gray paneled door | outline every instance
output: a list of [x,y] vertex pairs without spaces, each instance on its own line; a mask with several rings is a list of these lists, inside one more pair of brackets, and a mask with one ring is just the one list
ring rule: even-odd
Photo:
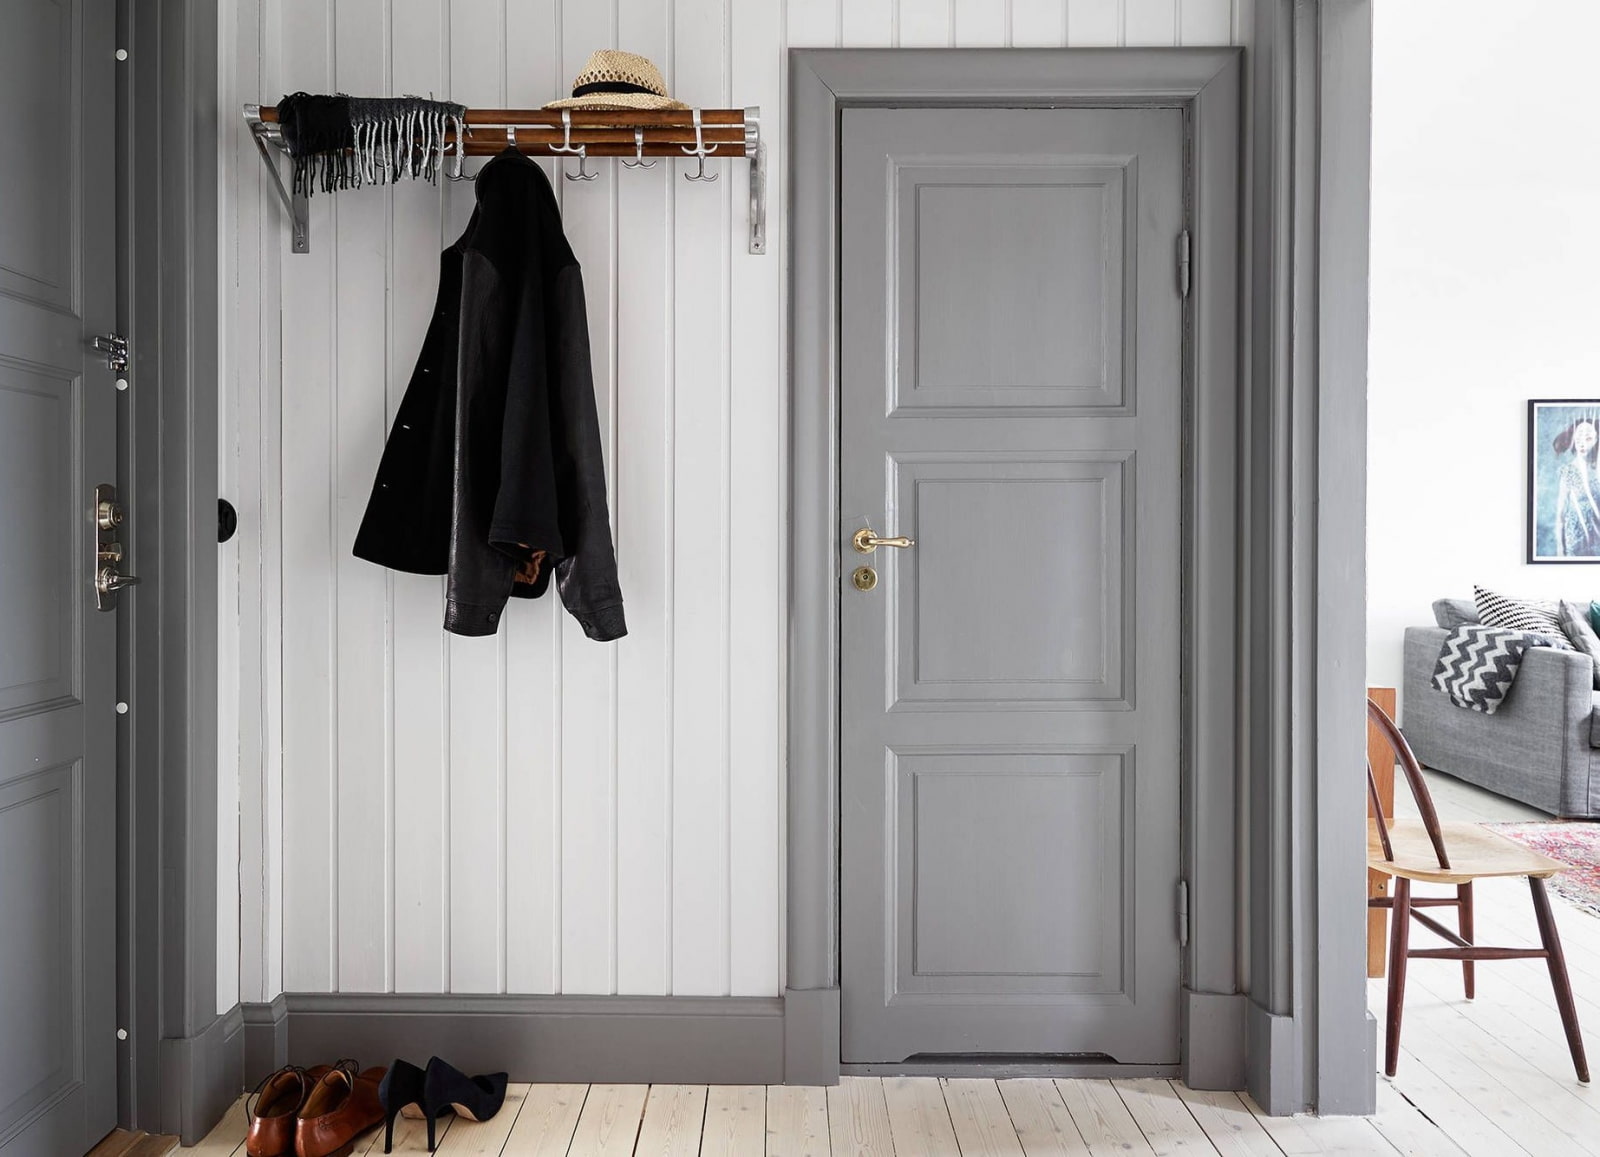
[[93,583],[96,567],[95,485],[116,481],[116,391],[104,358],[87,348],[94,335],[112,330],[115,318],[114,5],[96,0],[19,0],[6,4],[0,43],[0,309],[0,1153],[5,1157],[61,1157],[84,1152],[116,1124],[115,966],[115,615],[97,612]]
[[[1184,216],[1184,125],[1177,109],[845,109],[841,129],[842,898],[841,956],[844,1062],[895,1062],[921,1054],[1104,1054],[1122,1063],[1178,1061],[1179,685],[1182,307],[1176,261]],[[861,554],[850,540],[864,527],[915,542]],[[859,565],[876,569],[877,585],[863,591],[852,574]]]

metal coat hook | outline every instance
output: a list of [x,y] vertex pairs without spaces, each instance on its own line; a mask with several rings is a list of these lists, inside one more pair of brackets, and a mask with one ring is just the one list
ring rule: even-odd
[[[454,172],[444,171],[441,165],[441,172],[445,179],[449,181],[476,181],[478,173],[467,173],[464,171]],[[458,169],[461,162],[464,162],[464,152],[458,160]]]
[[506,137],[507,147],[514,149],[518,148],[516,130],[516,125],[506,125]]
[[634,131],[636,154],[636,159],[632,161],[624,159],[620,162],[625,169],[650,169],[656,166],[656,161],[645,161],[643,152],[644,134],[643,128],[637,126]]
[[679,146],[684,153],[696,157],[698,161],[698,171],[693,174],[684,174],[687,181],[717,181],[719,174],[707,174],[704,167],[705,158],[716,151],[717,145],[706,146],[704,142],[701,109],[695,108],[692,112],[696,141],[694,148]]
[[562,145],[550,145],[551,152],[577,155],[580,160],[580,168],[577,174],[569,172],[565,173],[566,179],[577,181],[591,181],[598,177],[599,173],[590,173],[586,171],[586,146],[580,145],[574,147],[571,143],[571,110],[562,109],[562,118],[564,137]]

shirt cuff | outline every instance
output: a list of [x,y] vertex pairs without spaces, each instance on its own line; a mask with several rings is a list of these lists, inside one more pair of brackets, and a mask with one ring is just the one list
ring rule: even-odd
[[602,642],[612,641],[627,635],[623,605],[619,603],[586,612],[574,612],[575,616],[586,634],[591,639]]
[[489,636],[496,634],[504,606],[460,602],[454,599],[447,599],[443,628],[448,632],[464,636]]

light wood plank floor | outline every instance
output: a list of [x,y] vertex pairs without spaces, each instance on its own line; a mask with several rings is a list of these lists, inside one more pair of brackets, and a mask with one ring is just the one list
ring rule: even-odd
[[[847,1078],[835,1088],[513,1085],[501,1114],[486,1124],[443,1118],[438,1152],[533,1157],[710,1157],[1024,1157],[1206,1154],[1275,1157],[1285,1154],[1395,1154],[1560,1157],[1600,1153],[1600,1091],[1576,1083],[1542,961],[1479,964],[1477,1000],[1463,1000],[1459,964],[1415,960],[1411,965],[1400,1071],[1395,1081],[1378,1078],[1378,1111],[1372,1118],[1268,1118],[1243,1094],[1192,1091],[1176,1081],[965,1080],[925,1078]],[[1600,921],[1554,897],[1593,1062],[1600,1065]],[[1522,882],[1488,881],[1478,884],[1478,938],[1510,944],[1537,942],[1532,911]],[[1435,799],[1444,818],[1483,821],[1545,819],[1539,812],[1430,772]],[[212,1157],[243,1157],[243,1099],[199,1146],[183,1152]],[[403,1119],[396,1126],[395,1152],[425,1152],[422,1123]],[[382,1154],[382,1130],[358,1141],[355,1154]],[[1382,1026],[1383,982],[1373,981],[1370,1002]]]
[[[439,1154],[501,1154],[507,1157],[887,1157],[1101,1157],[1132,1154],[1376,1154],[1457,1152],[1419,1110],[1391,1093],[1373,1119],[1264,1118],[1246,1095],[1192,1091],[1176,1082],[1152,1079],[1121,1081],[990,1080],[917,1078],[847,1078],[831,1089],[747,1086],[601,1086],[513,1085],[500,1115],[486,1123],[440,1119]],[[244,1157],[242,1100],[199,1146],[179,1152],[208,1157]],[[397,1120],[394,1152],[412,1154],[427,1151],[421,1121]],[[358,1140],[355,1157],[383,1153],[382,1129]]]

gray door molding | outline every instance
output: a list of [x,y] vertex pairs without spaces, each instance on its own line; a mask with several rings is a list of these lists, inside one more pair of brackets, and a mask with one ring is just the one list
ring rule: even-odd
[[[1180,108],[1185,112],[1191,177],[1187,219],[1194,239],[1194,286],[1186,307],[1185,379],[1190,405],[1184,491],[1186,593],[1183,650],[1183,870],[1191,894],[1192,932],[1185,954],[1185,1078],[1198,1087],[1240,1087],[1244,1077],[1244,1009],[1240,992],[1240,878],[1235,829],[1240,805],[1234,745],[1239,702],[1235,459],[1239,388],[1239,200],[1242,55],[1238,49],[1171,50],[795,50],[790,53],[791,293],[791,466],[788,781],[788,984],[792,990],[835,994],[839,984],[838,832],[839,747],[838,298],[838,125],[840,108],[855,106],[961,106],[1148,105]],[[815,1052],[792,1065],[789,1080],[833,1081],[840,1072],[837,1023],[809,1038]]]
[[1366,1009],[1364,855],[1364,696],[1367,280],[1372,0],[1267,0],[1254,8],[1250,110],[1248,392],[1245,437],[1252,450],[1242,457],[1244,596],[1248,627],[1241,712],[1249,838],[1240,853],[1250,857],[1246,972],[1251,1093],[1270,1112],[1368,1113],[1374,1111],[1376,1026]]
[[187,1144],[199,1139],[242,1088],[243,1032],[238,1008],[219,1017],[216,1009],[217,929],[217,606],[216,551],[218,344],[218,20],[216,6],[193,0],[118,5],[118,46],[129,51],[119,75],[118,233],[121,256],[117,311],[133,355],[126,408],[122,416],[120,485],[129,507],[125,541],[144,585],[124,594],[119,626],[119,696],[131,706],[119,736],[118,865],[118,1024],[130,1034],[119,1046],[119,1122],[128,1127],[181,1134]]

